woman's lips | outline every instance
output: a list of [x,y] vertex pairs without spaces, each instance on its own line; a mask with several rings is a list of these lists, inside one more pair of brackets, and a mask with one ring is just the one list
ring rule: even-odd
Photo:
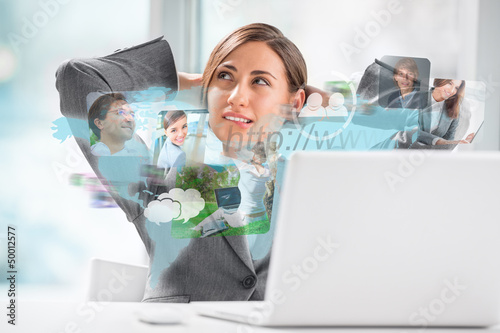
[[181,137],[183,138],[176,138],[176,140],[175,141],[179,143],[183,143],[185,139],[185,137]]
[[253,121],[247,118],[237,114],[233,114],[229,113],[224,115],[223,116],[224,119],[233,123],[243,129],[247,129],[253,125]]

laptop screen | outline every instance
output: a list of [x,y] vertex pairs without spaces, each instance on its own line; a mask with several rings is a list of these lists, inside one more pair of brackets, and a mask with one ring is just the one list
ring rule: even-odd
[[234,205],[238,205],[241,201],[241,195],[239,190],[238,187],[229,187],[227,188],[222,188],[216,189],[214,190],[217,203],[218,207],[226,207]]

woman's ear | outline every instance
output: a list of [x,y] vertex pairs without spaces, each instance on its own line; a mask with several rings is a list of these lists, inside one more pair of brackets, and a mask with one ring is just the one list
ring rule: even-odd
[[300,111],[302,108],[305,102],[305,93],[304,89],[299,89],[295,94],[292,103],[293,108]]

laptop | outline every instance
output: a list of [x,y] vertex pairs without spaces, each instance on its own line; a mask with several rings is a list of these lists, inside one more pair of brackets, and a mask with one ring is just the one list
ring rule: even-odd
[[236,187],[229,187],[225,188],[219,188],[214,190],[214,192],[217,204],[218,207],[223,209],[227,214],[231,214],[235,212],[238,208],[240,204],[241,200],[241,195],[240,190]]
[[[240,204],[241,200],[241,194],[238,187],[230,187],[224,188],[215,189],[214,192],[217,204],[217,206],[221,209],[227,214],[232,214],[236,212]],[[210,236],[223,232],[229,228],[226,224],[225,218],[221,217],[223,218],[214,219],[203,225],[200,238],[204,238]]]
[[280,200],[265,300],[257,302],[200,302],[193,305],[200,314],[254,325],[273,326],[385,326],[428,327],[453,326],[482,327],[498,324],[500,317],[500,152],[457,153],[413,150],[392,152],[295,152],[287,166]]

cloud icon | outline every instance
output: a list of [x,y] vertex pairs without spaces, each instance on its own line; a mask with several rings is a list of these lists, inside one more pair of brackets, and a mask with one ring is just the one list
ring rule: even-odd
[[179,216],[174,218],[177,220],[184,220],[183,223],[188,222],[190,218],[197,216],[202,209],[204,208],[205,204],[204,200],[201,196],[200,192],[194,189],[189,189],[185,191],[179,188],[175,188],[166,193],[161,194],[158,198],[158,200],[169,199],[173,200],[175,202],[179,202],[181,207],[181,211]]
[[160,198],[161,196],[156,200],[150,202],[144,212],[144,214],[148,220],[152,222],[157,224],[170,222],[174,219],[178,218],[181,213],[181,206],[179,202],[174,201],[170,198]]

